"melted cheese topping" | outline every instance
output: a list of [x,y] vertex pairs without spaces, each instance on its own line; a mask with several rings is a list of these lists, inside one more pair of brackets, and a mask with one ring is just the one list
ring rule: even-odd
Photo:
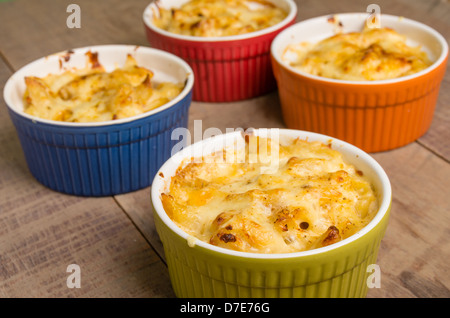
[[432,64],[425,52],[421,51],[421,47],[411,47],[406,44],[406,37],[388,28],[366,28],[361,32],[343,33],[334,35],[315,44],[305,42],[292,44],[287,47],[282,58],[292,66],[297,69],[310,74],[330,78],[343,80],[366,81],[392,79],[416,73],[426,68]]
[[26,89],[24,96],[24,112],[45,119],[70,122],[99,122],[131,117],[154,109],[168,102],[180,94],[185,85],[166,82],[157,84],[151,81],[153,75],[152,71],[138,66],[134,58],[128,54],[124,67],[116,69],[109,73],[98,62],[96,53],[87,52],[88,59],[87,66],[83,69],[75,69],[66,71],[60,74],[49,74],[43,78],[35,77],[25,77]]
[[218,37],[235,35],[247,33],[263,29],[276,24],[283,20],[287,15],[287,13],[270,2],[262,0],[243,1],[237,0],[193,0],[186,3],[179,8],[174,8],[168,10],[158,7],[159,12],[155,12],[153,23],[160,28],[173,33],[192,36],[209,37]]
[[177,170],[176,174],[172,177],[169,189],[161,197],[164,208],[169,217],[183,230],[191,236],[214,245],[238,251],[265,253],[287,253],[308,250],[332,244],[350,236],[368,224],[376,213],[378,206],[375,192],[362,173],[353,166],[345,163],[340,153],[319,142],[309,142],[297,139],[291,145],[279,145],[279,154],[276,168],[268,173],[264,169],[270,163],[266,160],[249,161],[251,149],[261,149],[261,143],[268,144],[267,138],[250,137],[247,141],[245,149],[245,161],[230,163],[226,160],[213,160],[235,156],[234,151],[226,150],[222,153],[205,157],[203,161],[193,160]]

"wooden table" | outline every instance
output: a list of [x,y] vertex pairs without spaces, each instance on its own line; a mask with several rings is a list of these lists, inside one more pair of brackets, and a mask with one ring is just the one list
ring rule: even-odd
[[[49,190],[37,182],[28,171],[15,130],[8,116],[5,104],[2,98],[0,104],[0,297],[160,297],[175,297],[170,283],[161,243],[155,231],[150,200],[150,187],[128,194],[99,198],[88,198],[65,195]],[[393,188],[393,204],[390,222],[382,243],[377,263],[381,270],[381,288],[370,289],[367,297],[450,297],[450,260],[450,71],[443,81],[433,122],[429,131],[415,142],[396,150],[373,154],[374,158],[384,167],[391,180]],[[141,15],[149,0],[124,1],[120,0],[33,0],[12,0],[0,3],[0,89],[13,72],[25,64],[48,54],[77,47],[102,44],[124,44],[147,45]],[[203,128],[217,127],[224,132],[226,128],[284,127],[277,92],[242,102],[216,104],[193,102],[190,111],[190,129],[196,119],[201,119]],[[376,0],[382,12],[411,18],[428,24],[450,39],[450,2],[446,0],[423,1],[419,0]],[[342,12],[364,11],[372,1],[328,1],[299,0],[299,20],[316,16]],[[67,8],[70,3],[77,3],[81,9],[81,28],[70,29],[66,26]],[[66,271],[69,264],[79,264],[81,272],[81,288],[68,288],[66,282],[70,274]]]

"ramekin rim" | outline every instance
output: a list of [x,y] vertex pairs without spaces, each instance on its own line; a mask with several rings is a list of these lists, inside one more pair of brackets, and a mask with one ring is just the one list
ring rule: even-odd
[[310,74],[297,69],[289,65],[285,62],[281,60],[281,57],[274,53],[277,48],[277,39],[279,39],[285,34],[291,32],[296,26],[316,20],[323,19],[332,16],[359,15],[368,13],[360,12],[346,12],[344,13],[338,13],[319,16],[300,21],[280,32],[272,41],[270,51],[273,58],[281,67],[291,72],[316,81],[340,85],[356,85],[360,86],[369,85],[384,85],[405,82],[415,78],[420,77],[431,72],[438,67],[445,61],[449,54],[449,47],[444,37],[435,29],[421,22],[411,19],[399,16],[388,14],[381,14],[381,17],[386,17],[392,19],[401,19],[422,28],[426,30],[438,40],[442,47],[442,51],[440,55],[432,65],[416,73],[396,78],[391,79],[367,81],[343,80],[328,78]]
[[292,0],[282,0],[288,4],[290,9],[288,14],[283,20],[276,24],[267,28],[256,31],[238,35],[218,37],[203,37],[183,35],[178,34],[166,31],[157,27],[153,25],[148,15],[152,15],[151,6],[158,0],[155,0],[145,7],[143,14],[143,19],[145,26],[153,31],[169,38],[185,41],[194,42],[206,42],[210,43],[229,42],[245,40],[252,38],[256,38],[279,30],[291,22],[296,18],[297,12],[297,7],[296,3]]
[[[162,205],[161,198],[161,190],[167,180],[168,176],[161,172],[169,168],[178,161],[173,162],[175,157],[188,158],[183,156],[183,151],[188,152],[190,147],[203,142],[210,142],[215,138],[232,138],[233,135],[242,133],[238,131],[215,136],[196,142],[185,148],[168,159],[160,168],[156,174],[152,183],[150,198],[152,202],[153,209],[153,213],[157,213],[159,217],[169,229],[183,239],[194,239],[193,248],[198,247],[205,249],[213,253],[218,253],[227,256],[254,259],[289,259],[312,256],[325,253],[345,246],[357,240],[372,231],[382,220],[389,211],[391,207],[392,199],[392,189],[389,178],[384,170],[376,160],[363,150],[345,141],[326,135],[307,131],[292,129],[278,128],[288,136],[292,135],[297,136],[292,138],[316,137],[320,140],[330,140],[332,145],[339,145],[347,148],[361,160],[369,164],[371,168],[376,174],[382,184],[383,194],[383,199],[378,208],[377,214],[374,217],[365,227],[342,241],[323,247],[305,251],[286,253],[257,253],[237,251],[216,246],[192,237],[175,224],[166,213]],[[253,130],[257,134],[265,128]],[[178,165],[170,169],[176,170]]]
[[[74,128],[79,127],[81,128],[96,127],[115,126],[132,122],[149,117],[168,109],[182,101],[192,90],[194,82],[194,73],[189,64],[179,57],[169,52],[158,49],[140,45],[122,44],[107,44],[103,45],[96,45],[80,47],[58,52],[52,53],[32,61],[22,66],[9,77],[3,89],[3,96],[8,109],[20,116],[28,119],[34,122],[54,126],[67,127]],[[167,103],[147,112],[121,119],[97,122],[82,122],[78,123],[50,120],[27,114],[23,111],[18,111],[11,106],[12,102],[10,99],[10,91],[14,82],[20,73],[32,66],[54,56],[58,57],[70,51],[75,53],[99,49],[113,49],[118,47],[125,50],[129,48],[130,52],[140,50],[151,52],[150,54],[157,54],[168,57],[185,69],[187,77],[185,82],[185,86],[179,95]]]

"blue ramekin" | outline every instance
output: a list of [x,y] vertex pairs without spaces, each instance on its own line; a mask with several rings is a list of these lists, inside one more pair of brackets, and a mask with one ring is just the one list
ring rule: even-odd
[[[175,145],[180,146],[180,141],[171,137],[175,128],[188,128],[188,113],[192,98],[192,90],[194,79],[192,70],[183,60],[169,53],[151,48],[125,45],[104,45],[76,49],[47,56],[25,66],[12,75],[5,86],[4,95],[11,119],[16,129],[31,174],[41,183],[51,189],[63,193],[81,196],[108,196],[130,192],[150,186],[154,176],[160,167],[171,155]],[[148,68],[155,73],[154,79],[185,82],[185,87],[179,96],[168,103],[147,113],[123,119],[98,123],[68,123],[41,119],[24,113],[22,98],[25,88],[24,77],[31,75],[40,76],[61,71],[61,62],[65,68],[85,66],[85,53],[89,51],[98,52],[99,61],[107,70],[122,65],[128,53],[136,58],[138,65]]]

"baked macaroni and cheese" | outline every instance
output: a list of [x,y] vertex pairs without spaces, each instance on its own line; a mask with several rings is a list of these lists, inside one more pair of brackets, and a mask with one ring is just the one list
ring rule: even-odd
[[228,150],[205,157],[200,161],[192,159],[180,167],[172,178],[167,190],[161,194],[162,203],[167,214],[178,226],[192,237],[217,246],[239,251],[261,253],[286,253],[309,250],[333,244],[350,236],[368,224],[377,212],[378,206],[375,190],[360,170],[344,161],[341,153],[320,142],[310,142],[298,139],[287,145],[278,144],[279,154],[276,168],[268,173],[262,168],[267,167],[267,160],[249,161],[253,148],[259,156],[263,142],[267,153],[271,152],[270,140],[253,136],[246,136],[245,160],[230,163],[226,158],[235,155],[236,150]]
[[392,79],[416,73],[430,66],[431,62],[424,51],[419,47],[412,47],[406,44],[406,37],[389,28],[365,28],[362,32],[340,33],[325,39],[315,44],[305,42],[292,44],[287,47],[282,58],[293,67],[297,69],[310,74],[334,79],[360,81],[366,81]]
[[185,85],[167,82],[161,83],[152,82],[153,72],[137,65],[136,61],[132,56],[128,55],[124,66],[116,69],[111,72],[106,72],[103,66],[99,63],[97,53],[87,52],[87,64],[85,68],[71,69],[59,74],[50,74],[42,78],[31,76],[25,78],[26,88],[24,96],[24,111],[28,114],[44,119],[69,122],[99,122],[131,117],[149,111],[167,103],[181,93]]
[[154,12],[154,25],[169,32],[184,35],[206,37],[218,37],[236,35],[247,33],[267,28],[280,22],[287,16],[287,12],[281,9],[270,2],[262,0],[241,1],[239,0],[192,0],[184,4],[178,8],[166,9],[157,6],[159,12]]

